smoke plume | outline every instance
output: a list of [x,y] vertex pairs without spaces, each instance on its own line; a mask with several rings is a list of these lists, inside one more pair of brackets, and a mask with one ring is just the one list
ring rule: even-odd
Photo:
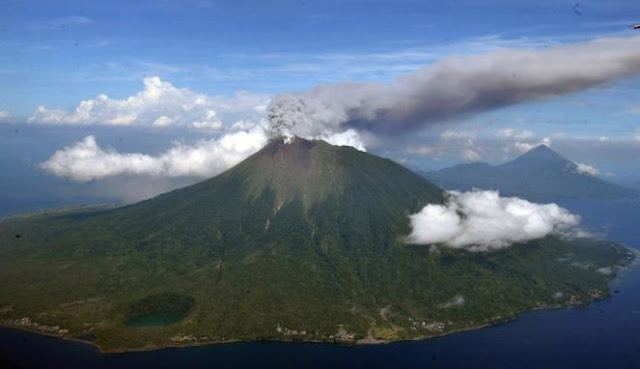
[[479,112],[497,108],[580,91],[640,73],[640,37],[604,38],[588,42],[541,49],[506,49],[480,54],[452,57],[424,67],[415,73],[403,76],[390,83],[367,83],[347,82],[332,84],[323,84],[304,91],[276,95],[268,108],[272,136],[287,133],[308,137],[341,132],[349,128],[384,133],[409,131],[426,125],[449,120],[468,113]]

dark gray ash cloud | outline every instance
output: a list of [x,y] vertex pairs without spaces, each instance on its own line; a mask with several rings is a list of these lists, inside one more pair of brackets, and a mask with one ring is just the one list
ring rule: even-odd
[[291,133],[303,136],[312,136],[343,131],[352,128],[380,133],[404,132],[431,124],[445,121],[467,114],[581,91],[640,73],[640,37],[604,38],[582,43],[558,46],[542,49],[507,49],[480,54],[451,57],[424,67],[412,74],[403,76],[390,83],[369,83],[347,82],[321,85],[299,92],[278,94],[272,101],[268,110],[272,134]]

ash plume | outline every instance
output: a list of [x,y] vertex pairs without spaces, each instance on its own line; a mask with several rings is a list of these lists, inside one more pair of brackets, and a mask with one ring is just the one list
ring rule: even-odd
[[581,91],[640,73],[640,37],[602,38],[587,42],[540,49],[505,49],[481,54],[451,57],[426,66],[414,73],[400,77],[390,83],[366,83],[348,82],[319,85],[310,89],[293,93],[283,93],[275,96],[268,109],[272,136],[287,133],[308,137],[341,132],[350,128],[381,133],[401,133],[435,123],[447,121],[468,114]]

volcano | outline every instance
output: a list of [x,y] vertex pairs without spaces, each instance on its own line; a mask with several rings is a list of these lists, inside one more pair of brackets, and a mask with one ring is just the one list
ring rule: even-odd
[[106,351],[123,350],[237,340],[285,340],[328,341],[352,343],[428,337],[505,320],[526,309],[580,304],[608,294],[607,281],[633,257],[625,248],[612,243],[590,239],[562,239],[550,237],[487,253],[451,249],[441,245],[410,245],[404,241],[411,230],[408,216],[430,203],[445,203],[445,192],[397,163],[346,147],[333,146],[323,141],[276,138],[254,155],[214,178],[132,205],[116,208],[86,208],[44,212],[5,219],[0,225],[0,319],[3,324],[80,339],[89,339]]
[[449,190],[493,189],[499,190],[502,195],[522,197],[532,201],[553,201],[559,199],[582,198],[617,199],[639,197],[640,192],[608,182],[591,174],[580,171],[579,166],[544,145],[541,145],[504,164],[494,166],[481,162],[458,165],[436,171],[422,172],[425,178]]

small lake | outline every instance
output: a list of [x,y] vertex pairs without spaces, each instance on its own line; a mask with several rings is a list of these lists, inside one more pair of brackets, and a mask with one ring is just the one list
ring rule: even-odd
[[[153,351],[102,355],[92,346],[5,328],[0,329],[0,367],[12,365],[16,368],[57,368],[76,367],[96,369],[105,368],[309,368],[534,368],[640,368],[640,267],[634,267],[622,273],[611,289],[619,291],[609,299],[596,302],[584,309],[564,309],[537,311],[523,314],[515,321],[487,328],[455,334],[435,339],[368,346],[347,347],[328,344],[298,344],[273,342],[220,344],[186,348],[171,348]],[[582,201],[572,200],[559,203],[583,216],[583,224],[594,232],[607,233],[609,239],[638,248],[640,244],[640,200],[610,201]]]

